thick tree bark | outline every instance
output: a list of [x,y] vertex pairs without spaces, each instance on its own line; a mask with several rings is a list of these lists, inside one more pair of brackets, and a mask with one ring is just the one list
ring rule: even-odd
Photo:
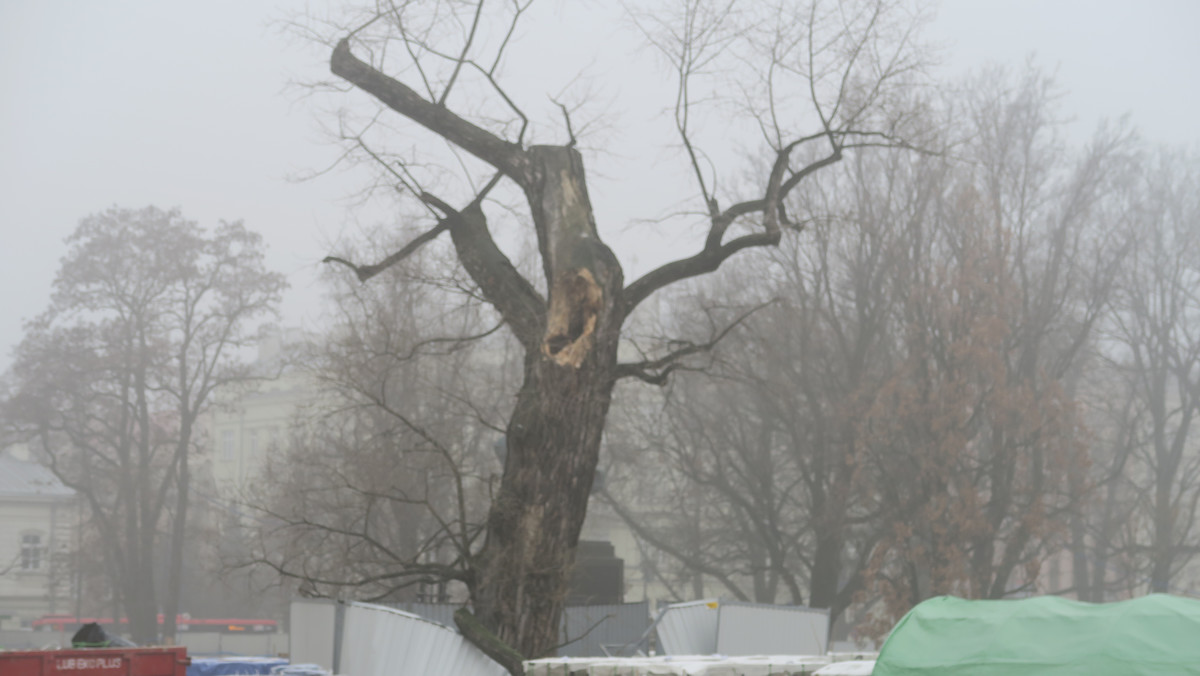
[[585,184],[581,159],[575,149],[543,146],[530,149],[534,178],[527,190],[551,288],[542,340],[536,350],[526,350],[524,381],[507,429],[508,452],[501,487],[489,513],[486,543],[478,558],[472,594],[477,618],[503,641],[528,658],[544,656],[559,642],[558,630],[570,570],[587,507],[615,377],[619,332],[624,319],[621,300],[623,273],[608,249],[598,240]]
[[612,356],[597,355],[581,369],[560,365],[542,355],[530,355],[526,361],[526,379],[508,428],[508,455],[501,487],[489,513],[487,542],[479,557],[473,598],[477,617],[499,637],[529,658],[545,656],[558,642],[558,627],[579,534],[585,516],[612,386],[611,369],[615,348],[602,347]]

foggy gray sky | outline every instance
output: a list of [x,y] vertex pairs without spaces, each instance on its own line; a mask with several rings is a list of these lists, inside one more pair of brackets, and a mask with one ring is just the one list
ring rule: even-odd
[[[244,220],[248,227],[263,234],[270,248],[269,264],[287,274],[292,284],[285,303],[285,323],[311,323],[319,294],[315,276],[320,260],[334,243],[357,233],[356,223],[386,222],[384,211],[351,212],[342,198],[359,186],[360,177],[343,173],[304,183],[288,182],[288,176],[325,166],[338,153],[316,132],[315,110],[284,90],[288,79],[324,77],[326,53],[282,34],[270,22],[284,15],[287,4],[274,0],[209,0],[205,2],[6,0],[0,3],[0,222],[3,290],[0,294],[0,369],[22,335],[22,322],[44,310],[66,237],[82,217],[112,205],[181,207],[186,216],[210,227],[220,218]],[[1084,139],[1102,118],[1129,114],[1144,136],[1155,142],[1200,143],[1200,77],[1199,2],[1192,0],[945,0],[928,36],[946,45],[944,72],[951,74],[991,61],[1019,65],[1033,52],[1069,92],[1062,106],[1074,118],[1073,139]],[[602,186],[620,193],[607,213],[599,210],[605,196],[593,191],[602,231],[630,266],[628,279],[668,253],[636,250],[639,243],[604,219],[628,220],[654,189],[643,180],[622,181],[610,174]],[[622,122],[635,125],[645,118],[618,109]],[[591,55],[554,54],[557,60],[585,62]],[[555,39],[556,50],[569,49],[570,34]],[[556,13],[569,31],[570,11]]]

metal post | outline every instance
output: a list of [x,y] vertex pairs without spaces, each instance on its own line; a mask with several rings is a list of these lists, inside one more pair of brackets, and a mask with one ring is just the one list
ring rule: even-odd
[[335,617],[333,655],[333,660],[332,669],[334,674],[339,674],[341,671],[340,667],[342,643],[346,607],[343,601],[339,600],[335,602]]

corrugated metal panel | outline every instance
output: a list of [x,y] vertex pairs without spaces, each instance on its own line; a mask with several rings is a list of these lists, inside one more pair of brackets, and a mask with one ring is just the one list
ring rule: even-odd
[[464,676],[507,676],[507,671],[468,642],[457,632],[413,614],[374,604],[352,603],[346,608],[345,625],[342,641],[340,672],[357,676],[414,676],[428,674],[460,674]]
[[453,618],[454,612],[462,605],[458,604],[439,603],[402,602],[404,603],[395,603],[379,604],[416,615],[426,619],[443,625],[450,628],[457,628]]
[[666,655],[708,655],[716,652],[719,603],[715,598],[697,601],[668,605],[658,618],[656,628],[658,639],[659,651]]
[[719,606],[715,652],[722,655],[740,656],[749,655],[823,655],[826,651],[829,622],[828,611],[799,606],[788,606],[734,602],[725,602]]
[[[610,653],[617,654],[623,646],[633,647],[643,635],[650,624],[648,601],[638,603],[582,606],[570,606],[565,608],[560,629],[560,642],[565,644],[558,649],[558,656],[583,657],[601,657]],[[461,606],[454,604],[404,602],[383,604],[388,607],[417,615],[425,619],[454,628],[453,613]]]
[[318,664],[327,669],[333,669],[333,649],[335,626],[335,603],[329,600],[317,599],[293,599],[289,609],[289,654],[292,662]]
[[559,632],[563,642],[571,641],[558,649],[557,654],[562,657],[599,657],[611,654],[621,654],[621,649],[627,646],[631,647],[638,642],[650,625],[649,604],[645,601],[637,603],[566,607]]

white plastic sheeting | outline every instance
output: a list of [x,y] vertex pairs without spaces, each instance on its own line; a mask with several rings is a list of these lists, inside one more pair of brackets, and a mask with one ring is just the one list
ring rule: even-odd
[[768,655],[732,657],[714,655],[681,655],[631,658],[550,658],[525,662],[527,676],[804,676],[809,676],[830,663],[830,657],[824,656]]
[[820,655],[826,653],[829,623],[828,611],[800,606],[783,606],[737,602],[725,602],[710,599],[667,606],[659,615],[656,624],[660,652],[667,655],[766,655],[775,654],[798,655]]
[[346,609],[339,672],[355,676],[423,676],[427,674],[452,674],[464,676],[507,676],[507,671],[464,639],[457,631],[412,614],[373,604],[349,603]]

